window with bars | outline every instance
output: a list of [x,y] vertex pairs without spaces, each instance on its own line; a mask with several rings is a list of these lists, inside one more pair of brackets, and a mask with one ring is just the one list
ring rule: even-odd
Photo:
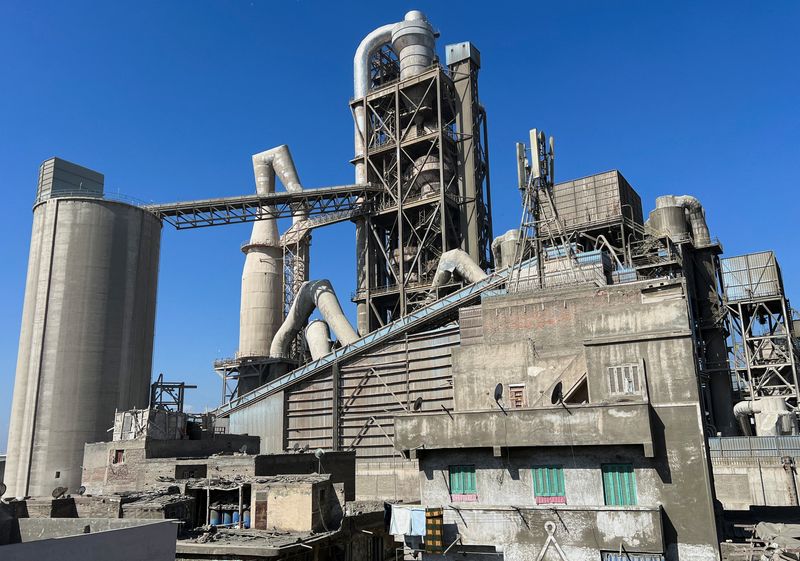
[[476,474],[474,465],[451,465],[449,468],[449,478],[451,499],[455,502],[477,501]]
[[532,468],[533,485],[535,498],[537,504],[566,504],[563,467],[561,466],[536,466]]
[[525,408],[525,384],[510,384],[509,387],[509,402],[511,408]]
[[604,496],[606,505],[615,506],[630,506],[637,505],[637,490],[634,470],[632,464],[605,464],[601,466],[603,479]]
[[640,370],[639,365],[632,363],[608,367],[607,371],[608,375],[608,385],[610,395],[637,395],[641,394],[641,389]]

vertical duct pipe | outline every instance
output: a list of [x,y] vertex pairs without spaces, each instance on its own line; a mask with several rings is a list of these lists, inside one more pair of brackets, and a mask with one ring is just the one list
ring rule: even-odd
[[656,198],[656,208],[671,207],[681,207],[685,209],[690,227],[692,231],[692,236],[695,247],[704,247],[710,245],[711,241],[710,234],[705,217],[704,209],[698,199],[692,196],[686,195],[681,196],[669,195]]
[[314,320],[309,323],[305,331],[305,336],[309,351],[313,360],[317,360],[331,351],[330,331],[327,323],[320,320]]
[[[249,242],[241,248],[246,256],[242,279],[240,318],[240,335],[238,357],[268,356],[271,342],[283,319],[283,274],[282,251],[276,220],[272,218],[255,222]],[[281,146],[256,154],[252,157],[257,193],[263,195],[274,193],[276,175],[288,192],[303,190],[287,145]],[[303,220],[304,215],[294,215],[294,221]]]
[[[366,96],[370,86],[370,62],[374,54],[384,46],[391,43],[400,58],[401,78],[414,75],[432,64],[434,52],[434,34],[424,14],[420,11],[412,10],[407,13],[403,21],[384,25],[370,32],[360,43],[354,56],[354,99],[360,99]],[[363,104],[358,104],[354,111],[355,184],[367,183],[367,170],[364,158],[367,129],[365,108]],[[368,235],[366,222],[363,218],[355,221],[356,229],[356,249],[357,289],[359,293],[367,288],[367,267]],[[360,302],[357,307],[358,330],[361,335],[365,335],[369,330],[369,315],[366,302]]]

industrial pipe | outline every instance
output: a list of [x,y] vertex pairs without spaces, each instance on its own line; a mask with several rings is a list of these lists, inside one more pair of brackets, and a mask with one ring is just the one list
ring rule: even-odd
[[328,325],[324,321],[318,320],[314,320],[306,326],[305,335],[306,340],[312,359],[316,360],[327,354],[331,351],[330,331]]
[[319,310],[324,319],[336,335],[342,344],[347,345],[358,339],[358,335],[344,315],[331,283],[326,279],[304,282],[297,294],[285,320],[273,338],[269,355],[273,357],[286,357],[291,342],[301,330],[303,325],[308,319],[315,308]]
[[[238,356],[267,356],[273,336],[279,328],[283,315],[283,273],[282,252],[276,219],[270,218],[254,222],[250,240],[241,249],[246,255],[242,278],[240,317],[240,330]],[[263,195],[274,193],[276,175],[288,192],[295,192],[303,190],[287,145],[282,145],[254,155],[252,159],[257,193]],[[300,212],[294,216],[294,221],[302,220],[305,216]],[[308,266],[298,264],[304,271]]]
[[683,207],[687,213],[689,224],[691,228],[693,241],[696,247],[702,247],[710,245],[711,241],[709,230],[706,221],[703,207],[697,198],[687,195],[679,196],[671,195],[667,195],[656,198],[656,208],[671,207]]
[[496,269],[502,269],[511,266],[515,262],[517,251],[517,247],[519,243],[519,230],[512,229],[497,237],[492,242],[491,249]]
[[450,281],[454,274],[468,284],[474,283],[487,277],[488,276],[472,259],[469,254],[460,249],[453,249],[442,254],[432,283],[433,287],[441,286]]
[[752,436],[752,429],[749,420],[749,416],[760,411],[755,408],[753,401],[741,401],[733,407],[734,416],[739,423],[744,436]]

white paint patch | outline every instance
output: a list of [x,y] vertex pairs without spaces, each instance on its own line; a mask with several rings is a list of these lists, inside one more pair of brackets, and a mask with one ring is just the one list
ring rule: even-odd
[[606,543],[615,543],[622,542],[633,548],[652,541],[655,533],[652,516],[642,516],[641,513],[621,511],[600,511],[597,516],[597,528]]

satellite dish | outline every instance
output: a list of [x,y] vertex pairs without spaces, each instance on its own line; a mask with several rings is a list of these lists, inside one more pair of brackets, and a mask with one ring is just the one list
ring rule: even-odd
[[302,448],[302,452],[305,453],[307,453],[308,452],[310,448],[309,444],[305,444]]
[[7,486],[2,482],[0,482],[0,497],[2,497],[5,493],[7,489]]
[[494,397],[495,401],[499,401],[502,399],[503,395],[503,387],[502,383],[498,383],[495,388],[494,393]]
[[563,402],[563,385],[560,380],[555,386],[552,392],[551,397],[551,402],[553,405],[558,404]]
[[242,454],[246,454],[248,449],[246,444],[244,444],[239,450],[240,453]]
[[298,452],[300,448],[298,443],[296,442],[295,442],[292,447],[292,449],[294,452]]
[[323,449],[319,448],[314,453],[314,454],[317,459],[321,459],[325,454],[325,452]]
[[54,499],[57,499],[62,497],[67,493],[68,489],[64,487],[56,487],[52,492],[51,494]]
[[422,397],[418,397],[414,402],[412,406],[413,411],[418,411],[421,409],[423,402]]
[[81,485],[77,490],[77,494],[81,496],[86,492],[86,487]]

